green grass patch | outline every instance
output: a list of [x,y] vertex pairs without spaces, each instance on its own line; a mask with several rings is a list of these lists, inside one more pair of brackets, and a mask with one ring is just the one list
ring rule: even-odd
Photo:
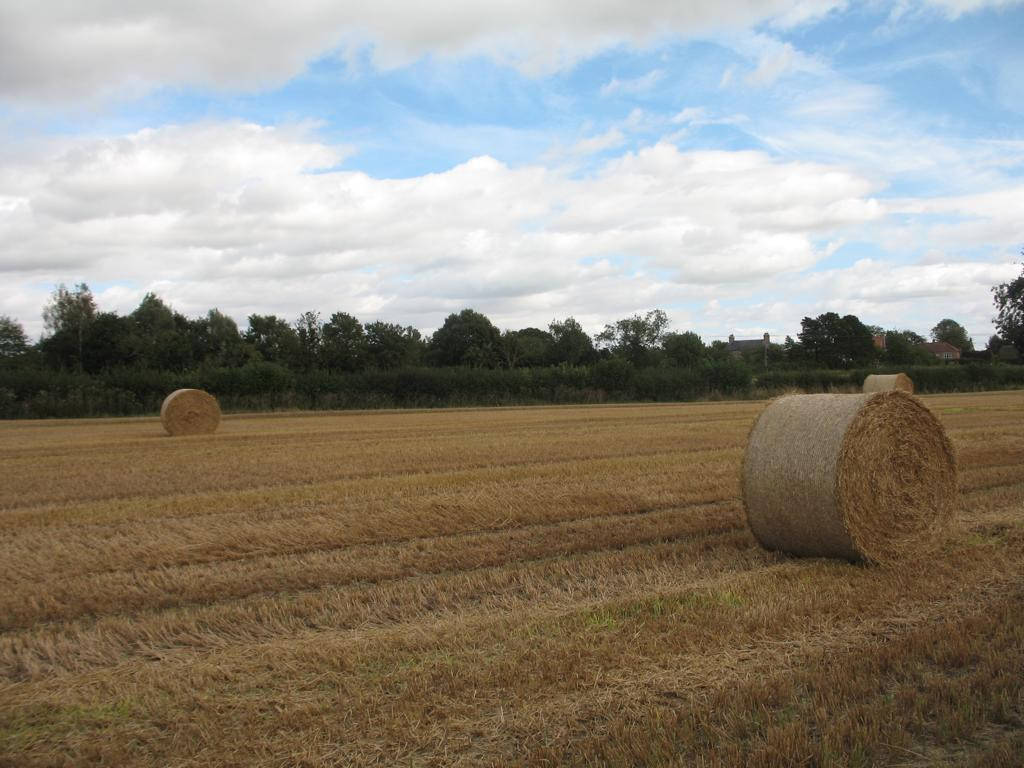
[[118,723],[130,721],[138,709],[128,699],[115,702],[93,705],[75,705],[67,707],[37,706],[17,713],[11,720],[0,724],[0,753],[11,753],[28,749],[35,743],[78,732],[102,730]]

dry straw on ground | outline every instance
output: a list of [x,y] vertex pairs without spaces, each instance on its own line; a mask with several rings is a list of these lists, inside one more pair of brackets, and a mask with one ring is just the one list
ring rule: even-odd
[[763,411],[751,431],[743,471],[743,494],[749,525],[762,546],[804,556],[828,556],[887,563],[927,550],[951,518],[956,497],[956,465],[953,450],[940,423],[919,400],[901,391],[854,395],[801,395],[778,398]]
[[172,436],[206,434],[215,432],[220,422],[221,412],[217,400],[206,391],[195,389],[179,389],[167,396],[163,402],[160,415],[165,430]]
[[694,765],[772,768],[782,765],[895,765],[926,752],[933,764],[1021,768],[1024,728],[1015,727],[1024,695],[1024,527],[1024,391],[929,397],[956,446],[961,479],[954,540],[937,556],[902,569],[834,567],[766,554],[749,533],[737,482],[751,426],[765,403],[736,402],[459,410],[237,414],[216,436],[154,440],[152,419],[0,422],[0,766],[348,766],[360,768],[416,764],[437,766]]
[[900,373],[888,375],[874,374],[867,376],[863,384],[863,392],[868,393],[895,390],[901,390],[912,394],[914,391],[914,382],[905,374]]

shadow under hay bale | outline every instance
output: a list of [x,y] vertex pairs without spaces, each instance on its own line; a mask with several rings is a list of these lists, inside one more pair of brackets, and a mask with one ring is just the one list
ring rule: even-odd
[[890,375],[876,374],[868,375],[864,381],[862,391],[867,393],[896,390],[899,390],[914,394],[914,382],[905,374],[899,373]]
[[211,434],[217,430],[221,417],[221,412],[217,399],[203,390],[193,389],[179,389],[168,395],[163,402],[160,415],[164,429],[172,436]]
[[939,421],[920,401],[900,390],[869,394],[840,395],[830,394],[785,396],[774,401],[762,412],[751,431],[743,468],[743,497],[749,525],[763,547],[804,556],[827,556],[881,563],[897,561],[931,548],[952,517],[957,494],[956,465],[953,449]]

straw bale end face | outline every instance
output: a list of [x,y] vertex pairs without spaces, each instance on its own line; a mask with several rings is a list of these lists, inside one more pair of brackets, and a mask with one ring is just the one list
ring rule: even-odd
[[957,496],[956,465],[953,449],[938,419],[918,400],[900,390],[854,395],[800,395],[778,398],[761,413],[751,432],[743,470],[743,497],[750,528],[764,547],[797,555],[838,557],[854,561],[895,562],[931,549],[951,520]]
[[172,436],[210,434],[218,428],[221,417],[221,413],[217,399],[203,390],[193,389],[179,389],[166,396],[161,408],[161,421],[165,430]]

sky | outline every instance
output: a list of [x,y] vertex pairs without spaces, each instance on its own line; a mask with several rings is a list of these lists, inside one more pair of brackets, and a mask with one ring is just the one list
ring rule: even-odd
[[982,347],[993,332],[991,287],[1019,275],[1024,231],[1024,3],[1005,0],[903,0],[889,3],[834,0],[560,0],[452,0],[438,4],[392,0],[179,0],[173,4],[118,0],[0,0],[0,314],[14,317],[33,338],[42,332],[41,310],[57,284],[88,283],[101,309],[128,314],[150,290],[189,317],[216,307],[240,322],[253,312],[293,319],[308,309],[435,330],[449,313],[474,307],[503,328],[540,327],[572,315],[591,333],[622,317],[663,308],[674,327],[714,339],[797,335],[801,318],[828,311],[856,314],[864,323],[927,333],[942,317],[957,319]]

